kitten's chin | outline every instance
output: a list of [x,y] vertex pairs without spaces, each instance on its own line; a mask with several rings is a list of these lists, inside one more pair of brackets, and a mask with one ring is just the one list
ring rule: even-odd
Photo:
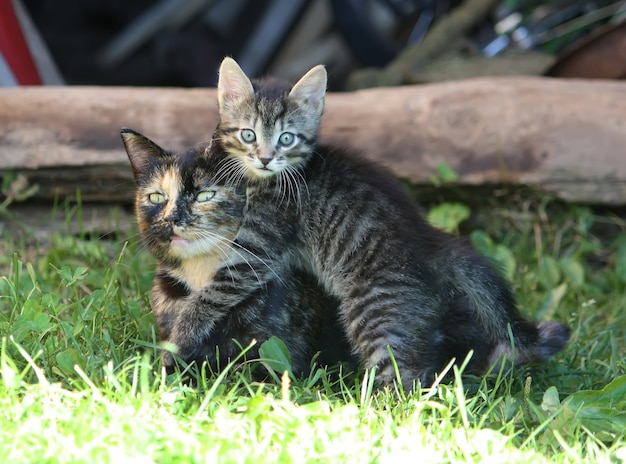
[[256,180],[267,179],[277,175],[279,172],[264,168],[259,168],[253,167],[246,170],[246,175],[249,180]]

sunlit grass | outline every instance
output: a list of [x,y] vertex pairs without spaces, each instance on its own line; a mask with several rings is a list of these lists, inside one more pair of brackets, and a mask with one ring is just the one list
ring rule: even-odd
[[[471,206],[472,218],[460,227],[481,251],[500,263],[513,280],[524,314],[535,319],[557,319],[572,327],[572,340],[563,352],[545,364],[510,373],[496,372],[487,379],[464,376],[457,370],[436,388],[411,393],[373,389],[371,371],[343,377],[337,369],[314,369],[308,378],[288,381],[277,372],[272,382],[254,383],[246,368],[230,366],[218,376],[191,372],[166,376],[159,365],[155,331],[149,305],[153,261],[132,236],[129,245],[123,235],[113,240],[95,240],[84,234],[54,233],[46,244],[33,246],[24,236],[4,236],[0,248],[0,462],[164,463],[169,462],[492,462],[521,463],[626,462],[626,228],[618,215],[531,197],[490,202],[480,207]],[[182,379],[192,377],[193,387]]]

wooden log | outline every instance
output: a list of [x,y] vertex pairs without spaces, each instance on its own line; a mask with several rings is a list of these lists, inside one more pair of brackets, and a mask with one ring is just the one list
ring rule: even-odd
[[[322,141],[353,147],[387,166],[399,177],[416,184],[428,184],[439,163],[445,163],[458,173],[460,185],[519,184],[542,188],[568,201],[626,205],[626,84],[612,81],[591,81],[520,77],[516,78],[485,78],[419,86],[371,89],[348,93],[328,94],[321,132]],[[38,198],[71,197],[79,188],[85,201],[131,201],[134,185],[126,156],[119,138],[119,128],[128,126],[143,133],[165,147],[178,149],[208,140],[216,123],[216,89],[190,89],[87,87],[0,88],[0,174],[12,171],[24,173],[30,182],[39,184]]]

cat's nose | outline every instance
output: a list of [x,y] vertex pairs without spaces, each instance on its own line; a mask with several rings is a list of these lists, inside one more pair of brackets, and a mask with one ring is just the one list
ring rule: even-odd
[[272,159],[272,157],[270,156],[260,156],[258,157],[259,161],[264,165],[262,166],[267,166]]
[[181,213],[176,209],[170,212],[170,213],[165,219],[171,226],[175,226],[181,222],[183,218]]

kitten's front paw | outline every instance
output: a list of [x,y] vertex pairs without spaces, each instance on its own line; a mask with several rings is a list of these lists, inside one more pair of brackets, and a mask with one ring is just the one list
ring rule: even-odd
[[207,340],[204,335],[208,332],[206,324],[202,323],[198,316],[199,311],[186,308],[185,312],[181,310],[176,321],[173,325],[165,344],[169,349],[167,355],[163,359],[164,365],[173,367],[177,365],[186,368],[189,363],[196,362],[200,365],[205,360],[206,354],[206,344]]
[[175,370],[176,366],[183,368],[192,360],[192,355],[187,352],[190,350],[186,350],[177,343],[170,337],[168,340],[164,341],[164,345],[161,350],[161,360],[162,366],[166,369],[166,373],[171,375]]
[[178,357],[174,352],[163,350],[161,354],[161,360],[163,369],[164,367],[166,375],[170,375],[178,373],[184,375],[179,379],[185,384],[193,385],[193,376],[186,375],[187,369],[187,362]]
[[162,366],[166,368],[166,372],[170,373],[174,368],[176,363],[175,362],[174,356],[171,352],[167,351],[163,351],[161,357]]
[[190,363],[195,359],[193,355],[183,356],[179,355],[180,350],[177,350],[177,354],[172,352],[163,350],[161,357],[162,366],[165,368],[166,374],[171,374],[176,372],[176,366],[182,371]]
[[202,350],[195,346],[183,342],[177,342],[175,334],[168,339],[168,350],[163,350],[162,357],[162,363],[168,372],[171,372],[178,365],[184,368],[188,364],[199,358]]

